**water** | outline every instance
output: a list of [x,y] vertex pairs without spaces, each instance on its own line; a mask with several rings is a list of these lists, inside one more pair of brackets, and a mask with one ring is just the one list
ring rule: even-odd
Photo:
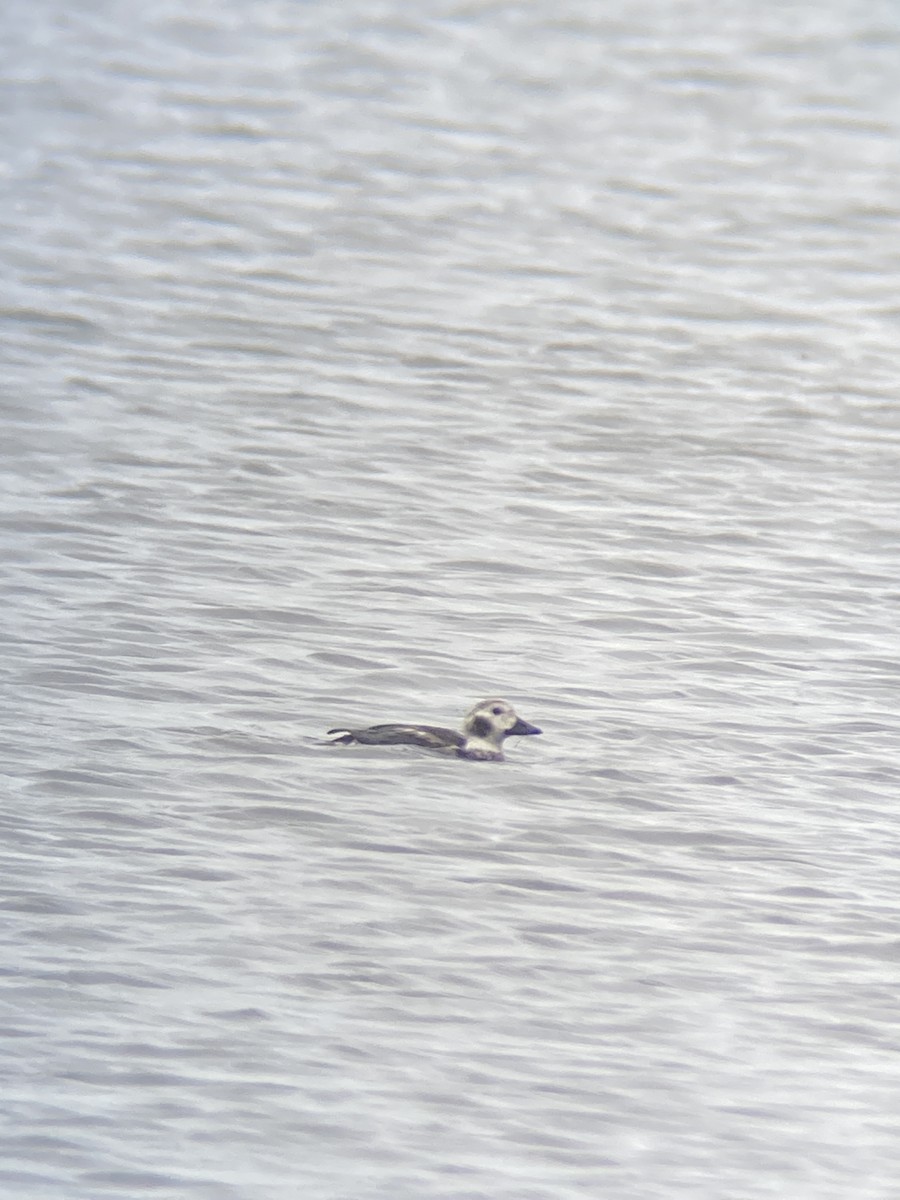
[[[576,1200],[764,1200],[883,1200],[897,1181],[898,677],[897,147],[900,26],[893,6],[692,4],[208,4],[48,4],[4,9],[4,125],[3,676],[4,1131],[1,1194],[24,1200]],[[451,762],[416,751],[323,746],[323,731],[341,723],[407,719],[453,725],[475,699],[498,693],[546,733],[513,744],[503,765]]]

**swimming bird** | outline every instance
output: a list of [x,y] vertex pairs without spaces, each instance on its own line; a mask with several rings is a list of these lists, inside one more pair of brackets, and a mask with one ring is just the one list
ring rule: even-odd
[[451,729],[427,725],[382,724],[362,729],[348,729],[340,727],[327,731],[329,736],[339,734],[331,744],[348,744],[382,745],[405,744],[441,751],[465,759],[479,761],[503,761],[502,742],[509,736],[538,735],[543,731],[519,717],[509,703],[501,699],[489,699],[478,702],[465,716],[461,733]]

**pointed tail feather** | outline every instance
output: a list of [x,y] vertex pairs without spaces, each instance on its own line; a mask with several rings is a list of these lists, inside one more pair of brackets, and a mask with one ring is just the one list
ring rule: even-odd
[[337,728],[327,731],[327,736],[332,737],[332,735],[340,734],[343,736],[334,737],[331,744],[353,744],[356,740],[355,734],[351,731],[341,728]]

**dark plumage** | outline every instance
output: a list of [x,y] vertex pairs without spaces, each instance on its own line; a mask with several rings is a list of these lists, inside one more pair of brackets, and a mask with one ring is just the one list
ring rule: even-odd
[[446,728],[428,725],[382,724],[360,729],[337,728],[328,731],[329,735],[341,735],[334,738],[334,743],[376,745],[411,745],[453,754],[470,760],[503,761],[502,744],[506,737],[541,734],[541,730],[518,717],[511,705],[500,699],[480,701],[465,716],[462,733]]

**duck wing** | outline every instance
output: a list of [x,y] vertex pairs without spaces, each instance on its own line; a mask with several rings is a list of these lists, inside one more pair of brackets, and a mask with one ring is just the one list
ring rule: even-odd
[[345,744],[387,745],[392,744],[406,744],[432,749],[455,748],[464,745],[464,738],[460,733],[446,728],[422,725],[382,724],[363,729],[353,730],[334,729],[327,732],[330,734],[343,734],[334,741]]

